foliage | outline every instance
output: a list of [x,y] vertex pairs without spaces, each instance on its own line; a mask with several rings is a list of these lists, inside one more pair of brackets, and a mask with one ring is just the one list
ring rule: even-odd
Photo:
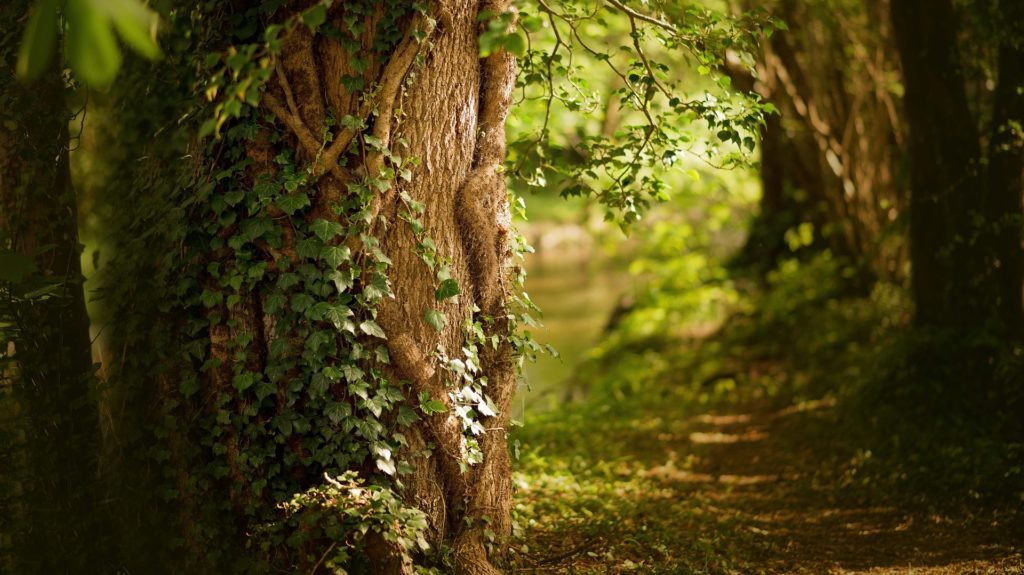
[[365,563],[364,549],[361,543],[369,529],[375,531],[386,540],[397,544],[405,560],[411,560],[410,554],[429,549],[424,534],[428,527],[426,518],[420,510],[404,505],[392,490],[378,486],[368,486],[351,470],[338,477],[325,476],[326,483],[294,495],[291,500],[281,504],[284,514],[282,523],[265,526],[266,533],[258,534],[254,543],[258,545],[261,539],[267,538],[262,544],[268,549],[275,538],[286,538],[288,545],[296,548],[300,554],[310,541],[321,539],[330,543],[323,555],[306,557],[306,563],[317,566],[322,565],[332,573],[346,574],[345,565]]
[[[671,192],[665,176],[673,169],[688,165],[688,157],[727,167],[744,165],[763,123],[763,115],[774,110],[753,95],[733,88],[721,67],[728,51],[750,67],[759,38],[782,25],[763,13],[753,11],[736,16],[697,4],[653,3],[642,12],[619,2],[572,1],[550,3],[540,1],[535,10],[523,10],[519,15],[527,49],[520,63],[517,108],[525,115],[512,119],[508,170],[519,193],[547,191],[566,197],[589,196],[606,207],[606,218],[627,225],[638,220],[652,203],[666,200]],[[695,89],[686,85],[697,78]]]
[[67,56],[71,68],[82,81],[91,86],[108,87],[121,67],[122,57],[114,31],[134,51],[149,59],[159,59],[162,53],[156,42],[157,15],[138,0],[68,0],[63,4],[55,0],[39,0],[33,8],[29,17],[17,63],[18,75],[26,79],[35,79],[51,64],[58,38],[67,43],[63,53]]

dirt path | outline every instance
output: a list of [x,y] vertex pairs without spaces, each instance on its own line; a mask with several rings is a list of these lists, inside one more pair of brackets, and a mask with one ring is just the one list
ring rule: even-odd
[[770,571],[792,573],[852,573],[895,574],[1024,573],[1021,551],[1024,539],[1014,539],[1006,527],[991,519],[908,514],[892,508],[867,504],[847,505],[831,500],[823,492],[810,489],[808,474],[814,472],[814,453],[809,446],[814,437],[805,437],[804,447],[792,437],[799,433],[794,418],[806,417],[809,411],[832,408],[828,403],[808,404],[803,409],[724,416],[704,415],[694,419],[697,429],[689,435],[691,442],[705,446],[694,471],[712,476],[716,481],[702,488],[719,503],[724,513],[735,514],[746,527],[764,538],[771,552],[765,558]]
[[813,447],[822,440],[808,432],[808,421],[832,407],[820,402],[780,411],[756,409],[730,414],[705,413],[684,421],[634,419],[603,430],[563,467],[528,463],[520,479],[519,503],[525,520],[524,550],[517,557],[517,573],[747,573],[940,575],[965,574],[1024,574],[1024,531],[1003,519],[1013,513],[986,516],[914,514],[864,501],[844,503],[841,491],[815,488],[814,471],[821,466]]

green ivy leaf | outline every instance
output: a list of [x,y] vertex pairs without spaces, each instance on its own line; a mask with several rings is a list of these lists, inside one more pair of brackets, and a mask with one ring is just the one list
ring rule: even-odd
[[397,419],[398,423],[403,426],[409,426],[420,419],[413,409],[403,403],[399,408]]
[[443,413],[447,411],[445,404],[439,400],[433,399],[421,402],[420,407],[423,412],[428,415],[439,413]]
[[435,295],[436,301],[441,301],[458,295],[460,292],[457,282],[453,279],[448,278],[442,281],[436,291]]
[[321,4],[319,4],[307,10],[302,15],[303,23],[313,31],[315,32],[327,19],[327,10],[325,6]]
[[333,269],[338,268],[342,263],[351,260],[351,250],[346,246],[327,246],[321,250],[320,257],[327,265]]
[[326,406],[324,412],[333,424],[337,424],[350,415],[350,408],[347,404],[339,402],[332,402]]
[[447,317],[441,311],[434,309],[428,309],[425,313],[424,318],[427,323],[437,331],[442,332],[447,323]]
[[327,242],[343,233],[344,229],[340,223],[326,220],[321,218],[313,222],[310,226],[310,228],[323,242]]
[[298,194],[282,196],[275,201],[275,205],[283,212],[288,215],[292,215],[301,209],[302,209],[311,205],[309,197],[307,195],[299,193]]
[[369,335],[383,339],[388,339],[380,326],[374,320],[366,320],[361,323],[359,327],[362,332]]

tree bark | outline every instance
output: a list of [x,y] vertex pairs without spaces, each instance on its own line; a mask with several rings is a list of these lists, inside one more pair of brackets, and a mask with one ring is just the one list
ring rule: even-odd
[[[963,231],[973,205],[972,197],[980,196],[980,149],[975,120],[968,106],[956,37],[955,13],[950,0],[892,0],[891,13],[903,68],[906,110],[910,128],[911,228],[912,291],[916,305],[916,321],[921,325],[955,327],[971,324],[971,301],[977,298],[964,285],[977,265],[966,261],[964,245],[956,243],[956,236]],[[956,264],[969,263],[967,270]]]
[[968,104],[957,34],[957,15],[951,1],[892,0],[892,16],[903,66],[906,106],[910,127],[911,223],[912,286],[918,325],[959,329],[988,329],[1003,335],[1018,333],[1021,325],[1021,187],[1022,149],[1019,138],[1007,128],[1024,116],[1024,99],[1018,91],[1024,77],[1021,51],[1014,35],[1022,15],[1019,3],[999,3],[1008,36],[1000,44],[997,64],[999,75],[993,110],[993,126],[987,154],[983,154],[977,122]]
[[[15,330],[12,341],[1,341],[0,355],[10,354],[16,367],[0,380],[0,385],[10,385],[15,409],[22,417],[11,424],[19,428],[21,440],[9,448],[13,465],[3,470],[4,499],[16,492],[1,526],[13,528],[14,573],[91,574],[110,569],[99,476],[100,431],[95,396],[88,318],[85,305],[77,225],[76,197],[70,181],[66,92],[60,67],[52,65],[40,80],[28,86],[14,76],[14,50],[7,47],[0,77],[0,247],[31,258],[39,273],[27,283],[8,285],[10,320]],[[21,35],[21,17],[28,12],[28,2],[15,2],[0,14],[2,44],[10,48]],[[25,299],[16,297],[47,283],[54,286],[49,297]]]
[[989,195],[985,211],[986,221],[995,228],[991,235],[991,262],[994,268],[994,297],[997,303],[998,316],[1004,322],[1008,333],[1018,337],[1024,334],[1024,301],[1022,297],[1022,283],[1024,279],[1024,251],[1022,247],[1024,176],[1024,135],[1020,131],[1024,125],[1024,4],[1017,2],[1000,2],[1000,19],[1008,25],[1008,33],[1000,43],[998,54],[998,82],[995,97],[992,130],[989,142],[989,158],[988,177]]
[[[407,407],[417,409],[422,395],[442,404],[444,409],[400,430],[405,446],[395,457],[413,466],[412,474],[385,474],[371,458],[352,464],[368,482],[392,484],[407,503],[426,513],[430,546],[449,548],[456,572],[471,575],[500,574],[494,562],[511,530],[511,468],[506,442],[511,400],[516,387],[516,352],[509,338],[511,221],[502,166],[505,158],[504,127],[516,75],[514,57],[503,51],[479,58],[480,15],[508,12],[507,1],[449,0],[431,3],[426,16],[401,3],[377,6],[374,13],[349,12],[344,2],[328,9],[326,27],[349,29],[345,19],[363,18],[358,50],[302,25],[285,28],[272,68],[240,160],[229,152],[200,159],[195,170],[245,165],[237,177],[210,182],[215,195],[240,187],[247,196],[262,183],[280,180],[284,155],[296,159],[296,172],[310,172],[309,208],[290,217],[271,204],[252,214],[234,207],[234,221],[209,237],[210,207],[199,201],[181,223],[202,248],[176,265],[178,246],[150,259],[195,279],[200,289],[230,295],[202,309],[195,301],[153,322],[152,330],[178,331],[178,346],[196,338],[181,327],[188,322],[204,325],[199,333],[208,337],[200,365],[186,366],[175,352],[155,403],[164,406],[174,427],[156,439],[166,446],[177,493],[173,509],[191,562],[210,556],[206,569],[230,571],[238,558],[253,554],[246,546],[259,526],[253,517],[271,518],[276,511],[267,487],[253,484],[272,465],[294,493],[316,486],[338,466],[311,460],[311,445],[321,445],[325,433],[354,437],[363,431],[332,424],[306,404],[305,344],[316,321],[285,322],[269,300],[279,277],[302,266],[322,265],[302,254],[302,235],[320,219],[339,225],[346,231],[327,245],[352,250],[351,268],[355,292],[378,280],[369,261],[386,262],[387,292],[370,316],[382,328],[387,360],[372,352],[382,339],[359,334],[358,344],[368,351],[357,362],[367,376],[378,373],[404,396]],[[471,345],[479,348],[479,371],[475,374],[497,413],[479,419],[484,432],[471,437],[462,425],[452,396],[461,386],[441,357],[460,358]],[[361,562],[373,573],[409,575],[413,568],[394,543],[369,532]],[[312,540],[299,551],[280,545],[268,552],[267,562],[275,567],[322,573],[324,551]],[[270,217],[281,241],[257,241],[253,249],[230,249],[226,245],[246,221]],[[424,262],[423,238],[429,238],[460,292],[457,297],[437,299],[438,269]],[[373,51],[382,41],[374,35],[387,10],[404,10],[397,40],[386,54]],[[276,386],[273,406],[236,385],[238,374],[251,374]],[[224,289],[219,271],[245,269],[256,264],[266,275],[234,290]],[[391,185],[375,188],[365,210],[356,215],[337,207],[353,201],[358,185],[387,180]],[[325,396],[352,409],[364,409],[345,381],[330,382]],[[332,337],[334,367],[350,367],[351,342],[339,328]],[[228,511],[213,518],[226,535],[211,538],[204,528],[212,502],[223,503]],[[199,380],[198,390],[182,398],[173,368]],[[277,422],[296,418],[315,423],[309,427],[275,436]],[[466,461],[467,439],[476,439],[483,459],[475,464]],[[422,205],[422,231],[407,223],[413,204]],[[121,333],[133,340],[125,349],[146,354],[144,336]],[[358,78],[367,89],[361,94],[348,90],[338,78]],[[424,320],[428,310],[441,311],[448,320],[439,326]],[[290,7],[272,18],[278,23],[298,14]],[[408,178],[387,179],[386,173],[409,169]],[[358,119],[364,126],[354,130],[337,119]],[[285,341],[286,357],[275,359],[273,350]],[[272,374],[278,364],[290,366],[287,373]],[[465,327],[477,321],[482,337]],[[395,414],[383,414],[380,421],[389,425]]]

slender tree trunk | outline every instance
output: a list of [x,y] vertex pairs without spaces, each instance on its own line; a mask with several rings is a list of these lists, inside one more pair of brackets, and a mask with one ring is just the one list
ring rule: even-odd
[[[68,113],[61,69],[53,65],[39,81],[27,86],[14,77],[12,38],[20,37],[20,19],[7,16],[20,8],[19,16],[27,12],[28,2],[20,2],[4,11],[1,22],[13,28],[1,31],[9,58],[3,64],[0,86],[0,240],[5,248],[32,258],[38,268],[40,281],[54,284],[51,296],[12,302],[12,321],[16,330],[13,342],[1,342],[8,352],[12,351],[16,366],[9,383],[24,422],[23,441],[15,447],[23,454],[23,468],[5,469],[15,480],[22,497],[15,500],[12,511],[17,522],[14,538],[17,573],[62,574],[91,574],[104,572],[109,568],[98,478],[100,433],[94,392],[88,316],[86,312],[80,261],[75,195],[70,183],[68,137]],[[11,292],[27,289],[14,285]]]
[[998,315],[1009,333],[1020,337],[1024,328],[1024,302],[1022,298],[1022,283],[1024,279],[1024,252],[1022,246],[1024,178],[1024,135],[1020,132],[1024,124],[1024,19],[1024,2],[1000,2],[1002,22],[1017,24],[1010,27],[1010,35],[999,44],[998,83],[995,97],[992,132],[989,144],[989,195],[985,212],[986,220],[993,229],[989,249],[991,250]]

